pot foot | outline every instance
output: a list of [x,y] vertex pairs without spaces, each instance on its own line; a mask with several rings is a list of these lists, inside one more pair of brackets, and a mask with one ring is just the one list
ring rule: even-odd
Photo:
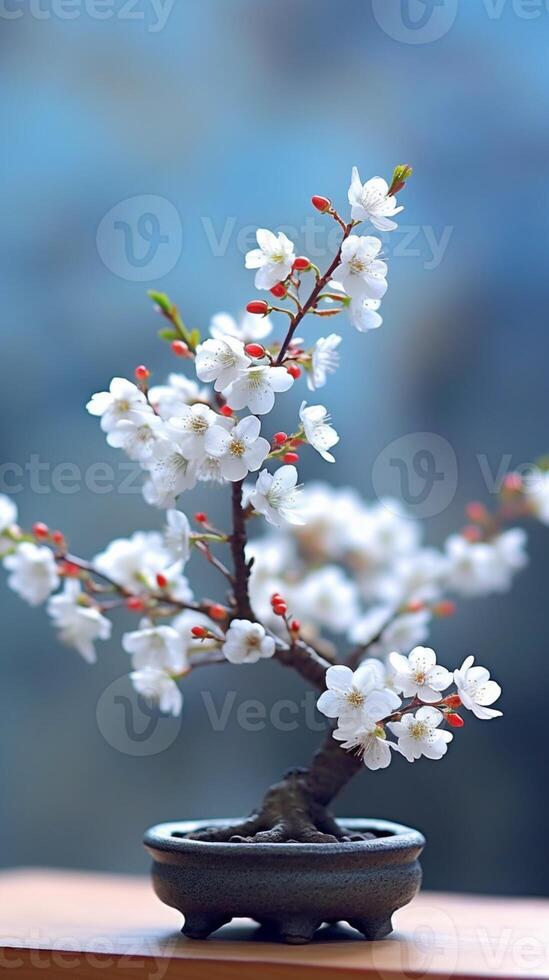
[[371,941],[381,940],[391,933],[393,929],[391,916],[383,918],[375,919],[348,919],[349,923],[353,928],[362,933],[365,939]]
[[278,921],[277,926],[281,938],[285,943],[297,945],[305,944],[311,941],[315,932],[321,925],[320,921],[307,918],[301,918],[295,917],[290,919]]
[[185,916],[185,921],[181,931],[187,938],[199,940],[207,939],[209,935],[232,920],[229,918],[195,914],[190,914]]

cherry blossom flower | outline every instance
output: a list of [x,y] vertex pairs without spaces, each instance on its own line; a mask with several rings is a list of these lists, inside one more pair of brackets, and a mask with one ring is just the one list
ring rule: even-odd
[[[370,693],[384,689],[385,672],[380,661],[368,660],[355,671],[344,665],[334,665],[326,671],[326,682],[327,690],[322,693],[317,703],[317,709],[328,718],[337,718],[340,728],[359,727]],[[389,696],[380,712],[374,720],[376,722],[398,708],[401,703],[400,698],[392,692],[388,692]]]
[[166,549],[170,556],[174,561],[179,561],[185,564],[188,560],[190,556],[191,542],[190,536],[191,532],[189,521],[186,515],[182,512],[175,509],[167,510],[166,519],[166,527],[164,533],[164,542]]
[[443,718],[442,713],[436,708],[429,706],[423,706],[414,713],[405,714],[399,722],[389,722],[388,727],[398,740],[397,745],[398,750],[409,762],[413,762],[423,756],[432,760],[438,760],[446,754],[448,745],[453,739],[452,733],[445,730],[438,730]]
[[279,468],[274,476],[264,469],[260,473],[255,488],[250,495],[250,501],[255,510],[264,516],[268,523],[278,527],[282,525],[285,521],[291,524],[304,524],[305,520],[300,507],[301,487],[297,485],[298,475],[296,468],[291,465],[286,465]]
[[292,593],[292,609],[297,616],[305,620],[311,619],[319,625],[327,628],[336,633],[343,633],[347,631],[350,623],[354,621],[359,614],[358,591],[355,585],[338,566],[326,565],[308,574]]
[[199,401],[207,402],[207,389],[201,389],[195,381],[177,373],[173,373],[169,375],[167,384],[151,387],[148,394],[149,402],[162,419],[166,420],[179,414],[179,410],[182,405],[191,405]]
[[257,269],[255,277],[255,285],[257,289],[271,289],[277,282],[285,280],[291,272],[295,257],[294,246],[284,233],[280,232],[276,235],[267,229],[258,229],[256,233],[257,242],[259,247],[248,252],[245,259],[245,265],[247,269]]
[[180,715],[183,703],[183,698],[181,692],[172,677],[165,671],[151,667],[146,667],[130,673],[130,678],[137,693],[151,703],[158,706],[161,712],[172,715],[176,717]]
[[54,557],[50,549],[45,546],[38,546],[31,542],[20,543],[13,554],[8,554],[3,560],[4,567],[11,573],[7,578],[8,585],[12,589],[32,606],[37,606],[44,602],[48,597],[59,585],[60,581]]
[[353,219],[359,221],[368,220],[380,231],[395,230],[398,226],[392,217],[403,210],[403,206],[397,207],[396,197],[388,195],[389,187],[385,179],[378,177],[371,178],[366,183],[362,184],[357,167],[353,167],[351,184],[349,188],[348,199],[351,206],[351,215]]
[[384,657],[391,652],[407,654],[418,644],[427,639],[432,618],[432,613],[426,609],[416,612],[405,613],[395,616],[393,606],[375,606],[353,625],[348,637],[352,642],[367,646],[372,656],[379,657]]
[[79,582],[73,579],[68,579],[65,583],[63,592],[51,597],[48,602],[47,610],[58,630],[60,640],[67,646],[75,648],[88,663],[95,663],[97,659],[94,644],[94,640],[107,640],[111,637],[112,623],[99,610],[96,606],[88,604],[87,598],[81,589]]
[[549,472],[536,468],[532,473],[525,477],[524,482],[524,494],[535,516],[545,525],[549,525]]
[[349,308],[349,318],[353,326],[360,332],[367,332],[371,330],[379,328],[384,321],[378,311],[381,305],[380,299],[359,298],[351,300]]
[[327,376],[335,372],[339,364],[340,358],[337,348],[343,339],[338,335],[334,333],[326,337],[317,339],[311,353],[311,361],[310,366],[307,371],[307,384],[309,389],[313,391],[324,386],[327,381]]
[[227,631],[225,641],[222,646],[222,651],[227,660],[233,664],[254,663],[260,659],[273,657],[275,650],[275,640],[266,634],[264,627],[257,623],[253,623],[247,620],[234,619]]
[[378,258],[382,245],[381,241],[375,237],[351,235],[343,243],[341,251],[341,261],[334,273],[334,279],[351,299],[367,299],[381,300],[387,289],[387,264]]
[[137,531],[128,539],[123,538],[112,540],[104,551],[95,556],[91,564],[100,574],[104,574],[118,585],[134,593],[141,593],[155,587],[156,574],[164,572],[172,565],[173,558],[162,535],[153,531],[147,532]]
[[375,690],[368,694],[365,699],[360,714],[348,724],[339,724],[333,733],[333,737],[342,742],[342,747],[347,750],[359,751],[366,767],[374,771],[380,769],[385,768],[391,763],[391,749],[395,748],[394,744],[386,739],[385,729],[380,722],[400,706],[400,699],[390,690]]
[[152,413],[152,409],[143,393],[136,385],[124,378],[114,377],[111,382],[108,392],[95,393],[85,407],[91,415],[101,417],[101,429],[109,433],[120,420],[131,418],[134,412],[147,413]]
[[153,668],[166,671],[175,674],[180,674],[190,669],[186,651],[180,633],[172,626],[163,625],[159,626],[146,625],[142,628],[122,635],[122,648],[132,656],[132,662],[134,669]]
[[206,438],[206,450],[210,455],[219,459],[221,473],[224,478],[230,481],[244,480],[249,471],[257,471],[270,451],[270,443],[259,434],[261,426],[259,419],[254,416],[248,416],[243,419],[229,431],[215,424],[209,431]]
[[10,532],[16,525],[18,515],[16,506],[12,499],[3,494],[0,494],[0,556],[8,549],[12,547],[13,543],[6,532]]
[[146,501],[154,506],[167,509],[174,509],[177,497],[184,491],[192,489],[196,484],[198,476],[198,467],[202,460],[190,460],[183,455],[179,446],[175,441],[167,440],[160,440],[154,447],[151,459],[147,463],[147,468],[150,478],[149,482],[143,486],[143,491]]
[[223,340],[228,337],[237,338],[243,345],[264,340],[273,330],[273,320],[267,316],[261,317],[245,311],[238,322],[229,313],[221,312],[213,316],[210,325],[210,334],[214,339]]
[[486,668],[479,666],[474,666],[474,656],[469,656],[464,661],[461,667],[454,671],[454,680],[458,693],[465,708],[472,711],[476,717],[482,720],[488,720],[502,716],[502,711],[488,707],[501,696],[501,690],[500,685],[490,679],[490,673]]
[[126,452],[130,459],[140,461],[149,459],[152,453],[155,442],[164,436],[165,430],[161,419],[153,413],[132,412],[129,418],[120,420],[108,433],[106,441],[111,447],[121,449]]
[[268,414],[273,408],[275,400],[275,393],[287,391],[294,384],[294,379],[284,367],[257,366],[249,368],[227,387],[223,389],[223,395],[228,403],[233,409],[238,410],[248,407],[250,411],[256,415]]
[[466,596],[478,596],[496,592],[505,592],[510,588],[514,572],[527,565],[527,557],[524,550],[527,538],[524,531],[519,528],[512,528],[495,537],[489,542],[470,542],[461,535],[451,535],[446,542],[446,553],[448,561],[447,573],[445,579],[447,587],[459,594]]
[[241,340],[229,335],[222,338],[208,339],[197,347],[195,363],[197,376],[204,382],[215,382],[214,387],[216,391],[221,391],[239,378],[251,363],[244,351],[244,346]]
[[329,424],[330,417],[326,408],[322,405],[308,406],[305,400],[301,405],[299,415],[307,441],[322,457],[326,461],[334,463],[336,459],[328,450],[339,442],[339,436],[335,429]]
[[421,701],[429,703],[441,700],[441,691],[446,689],[452,681],[452,674],[445,668],[436,664],[436,654],[432,649],[419,646],[413,649],[407,658],[399,653],[394,652],[389,655],[389,662],[395,673],[395,686],[397,690],[401,690],[405,697],[417,696]]
[[182,406],[177,416],[172,418],[165,424],[168,438],[176,444],[184,458],[190,461],[202,459],[206,453],[205,444],[206,436],[211,427],[217,424],[227,428],[232,424],[231,420],[218,415],[206,405],[200,404],[189,406]]

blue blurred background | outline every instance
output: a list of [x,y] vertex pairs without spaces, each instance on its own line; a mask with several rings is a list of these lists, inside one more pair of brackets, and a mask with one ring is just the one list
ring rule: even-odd
[[[459,479],[456,495],[426,523],[428,540],[436,544],[461,523],[467,500],[489,497],[485,469],[521,464],[549,449],[546,382],[548,284],[545,243],[549,141],[545,107],[547,10],[517,3],[351,0],[337,6],[324,0],[205,0],[153,7],[152,0],[106,4],[5,0],[0,17],[4,150],[2,161],[2,461],[24,467],[37,455],[47,466],[38,485],[28,470],[2,469],[3,490],[21,484],[15,496],[25,525],[38,518],[65,530],[75,551],[90,556],[115,536],[161,525],[161,515],[143,505],[139,493],[92,492],[55,466],[119,462],[82,406],[115,374],[128,375],[139,361],[154,367],[157,381],[175,367],[170,352],[155,339],[157,321],[144,292],[159,287],[178,301],[188,323],[205,329],[214,311],[238,311],[253,294],[251,275],[242,268],[250,226],[293,226],[299,253],[311,248],[309,220],[318,225],[318,261],[322,264],[330,225],[310,212],[310,193],[327,194],[344,208],[351,167],[389,177],[395,163],[410,162],[416,172],[402,199],[401,229],[386,241],[391,269],[382,329],[363,338],[345,323],[342,368],[325,393],[342,438],[332,482],[355,485],[372,497],[372,462],[390,441],[406,433],[431,431],[446,438],[457,455]],[[247,698],[303,697],[303,684],[273,663],[243,670],[226,667],[189,679],[181,722],[163,722],[156,742],[131,743],[121,730],[116,681],[129,667],[115,636],[94,669],[58,645],[43,610],[31,610],[2,588],[0,694],[0,863],[144,871],[141,830],[162,819],[245,813],[286,767],[306,762],[319,737],[315,732],[243,731],[235,710]],[[340,814],[387,816],[422,828],[429,839],[424,864],[428,887],[502,893],[547,894],[546,839],[547,786],[545,725],[547,529],[531,528],[531,567],[517,579],[513,595],[461,604],[459,617],[437,625],[435,638],[442,660],[450,665],[472,651],[493,668],[504,688],[504,723],[466,726],[444,763],[395,764],[387,771],[358,778],[337,803]],[[207,687],[219,711],[226,688],[237,691],[225,731],[215,731],[201,695]],[[190,498],[188,507],[220,514],[222,505],[210,494]],[[308,457],[301,475],[326,477],[326,467]],[[281,409],[280,428],[300,398],[297,390]],[[194,562],[196,586],[212,589],[212,582]]]

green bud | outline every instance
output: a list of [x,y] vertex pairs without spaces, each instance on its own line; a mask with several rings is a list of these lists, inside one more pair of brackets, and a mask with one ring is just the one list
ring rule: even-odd
[[166,294],[152,290],[148,290],[147,294],[152,301],[166,314],[170,314],[172,310],[173,306],[169,298]]

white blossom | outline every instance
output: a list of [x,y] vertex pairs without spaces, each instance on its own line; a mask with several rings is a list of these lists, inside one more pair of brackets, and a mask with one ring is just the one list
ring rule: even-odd
[[381,303],[379,299],[359,298],[352,299],[348,311],[351,324],[360,332],[367,332],[371,330],[379,328],[383,322],[382,316],[378,313]]
[[437,709],[431,706],[423,706],[414,713],[405,714],[400,721],[389,723],[388,727],[398,739],[397,746],[398,750],[409,762],[413,762],[423,756],[432,760],[438,760],[446,754],[448,745],[453,738],[452,733],[438,728],[443,719],[442,713]]
[[340,357],[337,348],[341,342],[342,338],[338,335],[334,333],[328,336],[317,339],[311,353],[311,360],[310,367],[307,372],[307,385],[310,390],[315,390],[324,386],[326,383],[328,375],[334,373],[339,365]]
[[343,243],[341,251],[341,261],[335,270],[333,278],[351,299],[367,299],[381,300],[387,289],[387,264],[378,258],[382,245],[380,240],[371,236],[350,235]]
[[147,413],[152,413],[152,409],[143,393],[136,385],[124,378],[114,377],[111,382],[108,392],[95,393],[85,407],[90,414],[101,417],[101,428],[106,432],[110,432],[120,420],[131,418],[134,412]]
[[353,166],[351,184],[349,188],[348,199],[351,206],[351,218],[358,221],[369,220],[377,230],[382,231],[396,230],[397,226],[396,222],[392,220],[393,216],[403,210],[403,206],[397,207],[396,196],[389,196],[389,186],[384,178],[378,177],[373,177],[363,184],[357,168]]
[[478,596],[496,592],[505,592],[510,588],[514,572],[522,568],[528,562],[525,551],[526,535],[521,528],[513,528],[502,533],[488,542],[471,542],[459,534],[448,537],[446,544],[446,553],[448,561],[447,572],[445,579],[447,587],[456,593],[466,596]]
[[207,403],[207,389],[201,389],[195,381],[179,373],[171,373],[168,378],[167,384],[150,387],[148,394],[149,401],[163,421],[177,415],[182,405],[191,405],[199,401]]
[[367,694],[360,715],[348,724],[340,723],[333,733],[333,737],[342,742],[342,747],[347,750],[359,751],[366,767],[374,771],[380,769],[385,768],[391,763],[391,749],[395,748],[394,743],[387,741],[384,727],[380,722],[398,708],[401,702],[394,692],[387,690],[375,690]]
[[200,403],[189,406],[182,406],[177,416],[170,419],[165,425],[168,439],[175,443],[184,458],[190,461],[201,460],[206,454],[205,442],[208,431],[215,425],[226,427],[232,426],[232,420],[219,416],[209,407]]
[[299,415],[307,441],[322,457],[326,462],[336,462],[334,457],[328,450],[339,442],[339,436],[335,429],[329,424],[330,417],[326,408],[322,405],[308,406],[304,400],[301,405]]
[[294,246],[284,233],[280,232],[276,235],[267,229],[257,229],[256,237],[259,248],[248,251],[245,260],[246,269],[257,269],[255,277],[255,285],[257,289],[271,289],[278,281],[284,281],[290,274],[295,257]]
[[[346,665],[336,665],[329,667],[326,673],[326,690],[320,696],[317,703],[317,709],[329,718],[337,718],[340,727],[359,726],[369,695],[374,691],[380,691],[384,689],[385,673],[383,664],[379,661],[372,659],[366,661],[354,672]],[[394,692],[390,692],[389,706],[375,720],[376,722],[399,707],[401,702]]]
[[222,646],[222,651],[227,660],[233,664],[254,663],[260,659],[273,657],[275,650],[275,640],[266,634],[264,627],[257,623],[253,623],[247,620],[234,619],[231,623],[226,635],[225,641]]
[[310,572],[294,590],[292,594],[292,608],[297,616],[325,627],[336,633],[345,633],[358,615],[358,594],[356,586],[338,566],[326,565],[316,570]]
[[166,519],[166,526],[164,532],[164,541],[165,547],[171,559],[182,562],[183,564],[187,562],[190,556],[191,544],[191,530],[188,518],[183,512],[175,509],[167,510]]
[[122,638],[122,646],[125,651],[132,656],[132,666],[137,670],[150,667],[177,675],[184,673],[190,669],[185,647],[180,634],[173,626],[162,625],[158,626],[146,625],[142,628],[124,634]]
[[15,552],[4,557],[3,562],[4,567],[11,573],[8,577],[7,582],[12,589],[32,606],[40,605],[59,586],[60,581],[54,557],[50,549],[45,546],[38,546],[30,542],[23,542],[17,546]]
[[273,320],[267,316],[258,316],[245,311],[238,322],[229,313],[221,312],[213,316],[209,328],[211,336],[219,341],[229,337],[237,338],[243,345],[264,340],[273,330]]
[[175,716],[180,715],[183,703],[182,695],[175,681],[167,672],[153,667],[146,667],[130,673],[130,678],[137,693],[151,703],[158,706],[161,712]]
[[301,487],[297,485],[298,475],[296,468],[291,465],[284,465],[277,470],[274,476],[264,469],[260,473],[255,488],[250,495],[250,501],[255,510],[263,515],[269,524],[279,527],[286,521],[291,524],[304,524],[305,520],[300,505]]
[[545,525],[549,525],[549,470],[546,471],[536,468],[532,473],[525,477],[524,482],[524,493],[534,515]]
[[235,410],[239,410],[248,407],[251,412],[257,415],[267,414],[272,410],[275,400],[275,393],[285,392],[292,386],[294,379],[284,367],[257,366],[248,368],[231,384],[223,390],[223,395],[229,405]]
[[133,593],[146,591],[155,587],[155,577],[160,572],[164,573],[172,564],[173,558],[162,535],[157,532],[147,532],[137,531],[129,538],[114,539],[106,548],[93,559],[92,564],[99,574],[103,574],[120,586]]
[[214,387],[216,391],[221,391],[237,380],[251,363],[250,359],[245,353],[242,341],[227,334],[224,338],[208,339],[197,347],[195,363],[197,375],[204,382],[215,382]]
[[111,447],[121,449],[133,460],[143,461],[149,459],[152,453],[155,443],[164,436],[164,428],[162,420],[156,415],[152,413],[132,412],[130,417],[121,420],[108,432],[106,441]]
[[454,680],[458,693],[465,708],[472,711],[476,717],[482,720],[489,720],[502,715],[501,711],[488,707],[501,696],[501,690],[500,685],[490,679],[490,673],[486,668],[479,666],[474,666],[474,656],[469,656],[464,661],[461,668],[454,670]]
[[[196,484],[198,476],[198,468],[203,460],[190,460],[184,456],[177,442],[166,438],[155,444],[151,459],[147,463],[147,468],[150,478],[149,482],[142,488],[146,501],[152,505],[162,508],[173,509],[177,498],[183,491],[192,489]],[[172,433],[176,438],[179,433]]]
[[254,416],[248,416],[238,422],[229,432],[223,427],[215,425],[208,432],[205,443],[208,454],[219,459],[220,469],[222,476],[229,481],[236,481],[243,480],[249,472],[258,470],[270,451],[270,443],[260,435],[261,424],[258,418]]
[[395,673],[394,681],[396,689],[401,691],[405,697],[417,697],[422,701],[428,703],[441,700],[441,692],[447,688],[452,681],[452,674],[445,668],[436,664],[436,653],[430,648],[418,646],[406,657],[399,653],[394,652],[389,655],[389,662]]
[[88,663],[95,663],[97,659],[94,644],[94,640],[107,640],[111,637],[112,624],[100,611],[96,606],[90,605],[89,601],[81,589],[79,582],[74,579],[68,579],[65,583],[63,592],[51,597],[48,602],[47,610],[58,630],[60,639],[64,644],[77,650]]
[[10,532],[10,530],[16,526],[17,518],[18,514],[16,504],[7,496],[0,493],[0,555],[8,549],[12,547],[13,543],[6,532]]

